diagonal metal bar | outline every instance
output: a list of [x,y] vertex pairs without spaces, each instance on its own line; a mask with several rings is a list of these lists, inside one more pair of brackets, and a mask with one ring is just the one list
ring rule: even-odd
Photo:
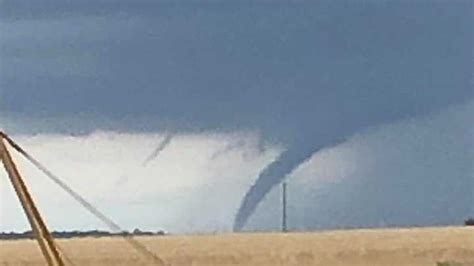
[[[34,235],[49,266],[64,266],[64,262],[63,262],[56,245],[45,224],[20,174],[4,142],[4,138],[0,138],[0,156],[12,184],[30,224]],[[3,133],[0,137],[4,137]]]
[[[59,177],[54,174],[28,153],[12,139],[9,136],[2,132],[0,132],[0,136],[7,140],[9,144],[42,172],[51,180],[68,193],[72,197],[91,213],[104,223],[110,229],[117,232],[126,232],[120,226],[95,207],[83,197],[62,181]],[[163,266],[166,265],[164,261],[151,251],[145,246],[139,242],[131,235],[123,234],[124,239],[134,248],[141,253],[149,258],[157,265]]]

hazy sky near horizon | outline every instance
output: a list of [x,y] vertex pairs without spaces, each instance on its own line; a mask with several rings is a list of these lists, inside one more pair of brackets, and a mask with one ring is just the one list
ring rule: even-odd
[[[122,133],[103,131],[86,136],[70,136],[61,134],[17,135],[16,140],[75,189],[126,229],[165,230],[176,233],[232,231],[232,222],[242,197],[261,169],[276,157],[283,147],[271,145],[260,148],[258,133],[242,132],[211,134],[184,134],[175,136],[168,147],[154,160],[143,167],[143,162],[155,147],[166,135],[155,133]],[[353,136],[343,143],[316,153],[310,160],[299,167],[288,178],[288,220],[290,228],[299,229],[370,226],[458,224],[473,213],[474,129],[471,122],[474,106],[474,101],[454,106],[429,116],[404,120],[394,123],[370,128]],[[14,157],[42,212],[51,228],[61,230],[107,228],[14,151]],[[26,231],[28,225],[17,199],[5,173],[0,171],[0,231]],[[277,230],[280,225],[281,203],[280,190],[277,186],[265,199],[249,221],[248,229]]]
[[[291,218],[299,228],[333,227],[348,221],[341,213],[356,207],[366,208],[352,215],[354,224],[365,226],[385,223],[410,224],[454,223],[473,210],[473,122],[473,5],[471,1],[313,1],[309,2],[263,1],[195,2],[80,0],[59,3],[55,1],[3,0],[0,4],[0,128],[10,133],[104,209],[108,210],[127,227],[138,225],[152,229],[162,228],[179,232],[229,230],[240,200],[261,170],[294,143],[303,141],[326,148],[311,157],[309,169],[302,165],[289,176],[296,190],[306,188],[294,204],[300,207]],[[54,189],[25,164],[21,164],[33,184],[54,226],[89,228],[98,225],[91,219],[72,213],[63,219],[57,212],[65,206],[74,210],[77,206],[60,195],[58,200],[47,199]],[[249,224],[253,228],[274,228],[278,194],[275,189],[266,198]],[[0,230],[23,228],[25,224],[19,221],[11,192],[2,185]],[[143,168],[142,162],[168,133],[177,135],[151,165]],[[326,197],[318,208],[314,206],[320,189],[324,195],[347,195],[353,199],[353,206],[337,196]],[[437,193],[446,194],[444,199],[421,189],[433,185],[429,176],[447,188],[432,187]],[[339,185],[321,185],[320,179],[340,176]],[[414,199],[413,207],[403,211],[401,198]],[[211,205],[208,216],[201,218],[195,210]],[[453,213],[444,217],[438,217],[448,207]],[[374,184],[373,194],[366,191],[367,184]],[[341,212],[334,213],[322,206],[332,206]],[[297,181],[311,179],[309,187]],[[300,210],[314,210],[314,215],[308,215]],[[224,192],[227,200],[216,202]],[[130,201],[127,195],[137,191]],[[423,213],[415,209],[431,208]],[[431,207],[437,199],[439,208]]]

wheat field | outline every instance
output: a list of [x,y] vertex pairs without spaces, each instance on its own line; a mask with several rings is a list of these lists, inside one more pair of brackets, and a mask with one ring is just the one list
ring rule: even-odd
[[[139,237],[139,241],[158,254],[169,266],[225,266],[229,265],[268,266],[343,265],[418,265],[422,266],[451,265],[474,265],[474,228],[464,227],[433,227],[430,228],[380,229],[367,229],[288,233],[255,233],[167,236]],[[58,244],[75,265],[150,265],[149,261],[144,257],[129,247],[123,239],[115,237],[107,238],[82,238],[57,240]],[[0,241],[0,265],[45,265],[38,247],[33,240]]]

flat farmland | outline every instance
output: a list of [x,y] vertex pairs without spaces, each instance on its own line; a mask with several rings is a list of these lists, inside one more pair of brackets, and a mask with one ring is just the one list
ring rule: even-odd
[[[327,265],[418,265],[422,266],[449,265],[474,265],[474,228],[464,227],[431,227],[427,228],[362,229],[288,233],[250,233],[202,235],[180,235],[141,237],[135,238],[158,254],[168,265],[179,266],[212,266],[243,265],[254,266],[279,265],[284,266]],[[107,238],[78,238],[57,240],[59,246],[75,265],[151,265],[147,259],[132,249],[123,239],[116,237]],[[0,265],[46,265],[35,241],[31,240],[0,241]]]

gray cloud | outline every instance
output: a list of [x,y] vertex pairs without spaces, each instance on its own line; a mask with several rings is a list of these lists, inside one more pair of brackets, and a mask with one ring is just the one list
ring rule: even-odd
[[[259,128],[267,137],[286,140],[298,138],[300,131],[320,131],[320,123],[340,133],[339,124],[372,124],[374,119],[390,121],[398,117],[427,112],[472,96],[472,62],[470,58],[472,43],[471,14],[464,4],[434,4],[430,5],[393,3],[360,5],[345,4],[283,5],[244,5],[240,6],[185,4],[172,6],[147,3],[146,7],[126,1],[118,5],[105,1],[96,4],[86,1],[76,2],[86,9],[110,11],[105,14],[90,14],[72,6],[33,2],[26,5],[53,19],[43,20],[34,17],[21,21],[23,8],[13,4],[9,12],[19,20],[2,20],[2,71],[0,86],[3,90],[1,110],[30,117],[49,117],[51,122],[42,128],[67,131],[60,118],[79,120],[86,124],[92,124],[88,118],[100,117],[117,122],[102,123],[98,118],[90,128],[108,127],[110,123],[120,130],[162,130],[171,127],[184,130]],[[148,119],[146,127],[141,123],[120,124],[126,117]],[[77,13],[81,16],[54,16],[55,12]],[[318,125],[307,124],[308,119],[321,121]],[[127,4],[134,7],[128,12],[122,6]],[[147,17],[134,9],[154,15]]]
[[[346,142],[331,149],[323,150],[288,176],[289,222],[291,229],[307,229],[368,226],[390,226],[461,224],[464,219],[473,215],[474,189],[474,128],[470,122],[474,113],[474,103],[470,102],[422,119],[410,119],[390,125],[373,128],[351,138]],[[276,186],[257,209],[254,216],[250,218],[248,229],[279,228],[281,192]]]
[[[414,3],[392,2],[356,4],[350,2],[291,4],[225,4],[187,2],[172,4],[124,1],[78,1],[68,6],[50,1],[3,1],[0,25],[2,32],[1,44],[0,109],[3,128],[9,132],[32,134],[44,132],[87,134],[96,130],[111,130],[123,132],[196,132],[254,130],[261,132],[265,141],[283,144],[294,161],[289,169],[277,174],[257,198],[261,198],[289,172],[321,147],[332,145],[368,127],[432,113],[452,105],[468,102],[472,97],[472,54],[473,40],[471,3]],[[281,160],[275,164],[289,163]]]

